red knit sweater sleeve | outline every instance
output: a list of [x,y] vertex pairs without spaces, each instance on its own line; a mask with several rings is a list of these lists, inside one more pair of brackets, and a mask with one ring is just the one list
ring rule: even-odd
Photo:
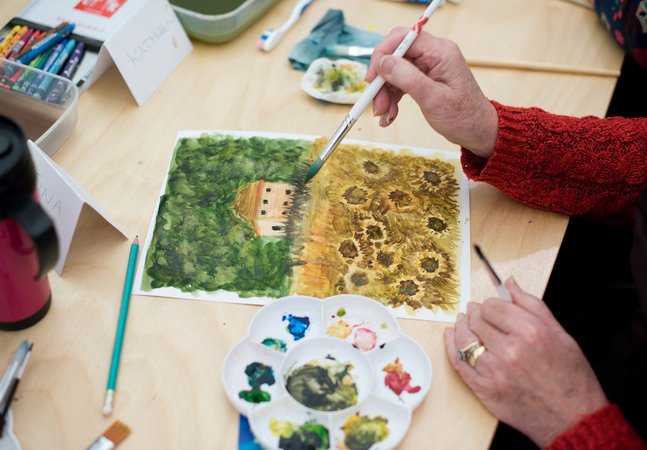
[[617,406],[613,405],[608,405],[582,419],[577,425],[563,433],[550,445],[549,450],[597,450],[601,449],[610,450],[647,450],[647,445],[630,426],[623,417]]
[[499,115],[498,135],[493,155],[488,159],[478,157],[462,148],[462,166],[468,177],[477,181],[483,181],[495,186],[509,196],[521,202],[537,208],[609,222],[631,222],[640,193],[647,187],[647,118],[628,119],[619,117],[603,119],[592,117],[577,118],[550,114],[538,108],[515,108],[492,102]]

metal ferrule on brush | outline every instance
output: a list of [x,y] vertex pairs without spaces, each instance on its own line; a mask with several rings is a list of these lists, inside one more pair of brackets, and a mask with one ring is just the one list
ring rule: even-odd
[[102,436],[92,443],[92,445],[86,450],[112,450],[116,447],[114,443],[110,440],[104,436]]
[[332,136],[324,149],[321,153],[319,157],[324,163],[350,130],[354,124],[358,120],[355,118],[353,118],[347,115],[338,128]]

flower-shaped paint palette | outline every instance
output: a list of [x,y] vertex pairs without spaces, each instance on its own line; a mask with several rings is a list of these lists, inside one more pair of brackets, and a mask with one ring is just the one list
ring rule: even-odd
[[247,337],[233,347],[225,359],[222,378],[226,393],[236,409],[248,417],[255,436],[266,449],[301,449],[384,450],[394,448],[401,440],[409,427],[412,412],[420,403],[430,388],[432,371],[428,356],[418,344],[401,332],[397,322],[388,310],[376,301],[358,295],[338,295],[322,300],[312,297],[296,296],[279,299],[261,309],[252,320]]

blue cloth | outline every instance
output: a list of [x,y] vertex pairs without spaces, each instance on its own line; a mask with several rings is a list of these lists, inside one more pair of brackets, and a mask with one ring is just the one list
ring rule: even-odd
[[[308,37],[297,44],[289,55],[289,61],[294,69],[306,71],[312,61],[323,56],[326,47],[337,45],[374,47],[383,39],[381,35],[346,25],[345,23],[343,11],[330,8],[325,15],[313,29]],[[357,57],[343,56],[343,58],[354,60],[368,65],[371,57]]]
[[248,420],[245,416],[241,415],[239,417],[239,443],[238,450],[262,450],[262,448],[256,441],[252,433]]

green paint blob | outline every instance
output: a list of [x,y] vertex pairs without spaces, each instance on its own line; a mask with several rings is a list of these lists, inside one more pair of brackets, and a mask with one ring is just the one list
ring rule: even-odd
[[274,371],[273,371],[272,367],[259,362],[252,362],[246,366],[245,371],[251,390],[244,390],[239,392],[239,398],[251,403],[257,403],[268,402],[271,400],[271,396],[269,392],[265,392],[261,388],[263,384],[272,385],[275,383]]
[[288,421],[280,421],[272,418],[270,421],[270,427],[272,434],[280,437],[278,445],[280,449],[287,450],[328,450],[330,441],[328,429],[314,420],[310,420],[298,426]]
[[387,425],[388,421],[386,418],[379,416],[372,417],[368,416],[362,416],[357,413],[349,418],[341,427],[345,434],[344,443],[348,450],[368,450],[371,446],[384,440],[389,436],[390,431]]
[[346,310],[342,307],[337,310],[336,314],[338,317],[342,317],[346,314]]
[[353,365],[342,363],[330,357],[311,361],[300,367],[294,369],[289,375],[286,382],[286,388],[293,398],[305,406],[321,411],[335,411],[347,408],[357,403],[358,394],[356,385],[350,373]]
[[248,402],[256,404],[265,402],[269,402],[271,400],[271,396],[269,393],[257,388],[253,388],[248,391],[239,391],[239,397],[244,400]]
[[282,353],[286,353],[287,351],[287,344],[281,339],[269,337],[266,337],[262,342],[262,344],[273,349]]
[[386,322],[382,322],[380,326],[383,330],[384,329],[388,328],[388,326]]

